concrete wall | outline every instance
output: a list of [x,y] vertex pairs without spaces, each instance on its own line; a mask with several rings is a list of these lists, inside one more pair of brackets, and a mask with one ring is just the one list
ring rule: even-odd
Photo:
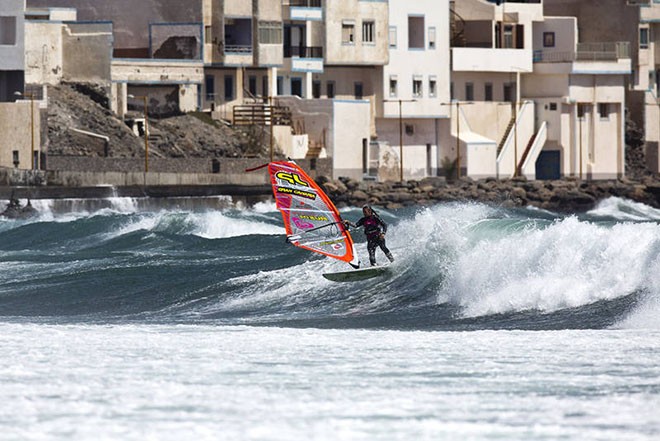
[[100,1],[95,0],[27,0],[27,7],[72,8],[77,9],[79,21],[113,21],[115,48],[147,48],[149,44],[149,23],[189,23],[202,21],[202,0],[145,0],[141,1],[125,0]]
[[24,8],[25,4],[25,0],[3,0],[0,3],[0,16],[7,17],[7,21],[12,23],[7,23],[8,27],[14,26],[13,32],[9,32],[7,36],[9,38],[13,37],[11,42],[6,42],[9,44],[0,44],[0,70],[9,71],[20,71],[24,70],[25,62],[24,50],[25,32]]
[[150,26],[150,53],[152,58],[159,59],[202,59],[202,45],[203,31],[202,23],[152,23]]
[[[440,155],[439,128],[438,120],[431,118],[427,119],[406,119],[403,123],[403,155],[404,179],[419,179],[429,176],[435,176],[439,167]],[[384,142],[391,147],[398,160],[401,151],[400,142],[400,125],[398,119],[378,119],[377,123],[379,130],[378,140]],[[397,167],[396,180],[400,178],[400,171]],[[412,135],[406,128],[412,128]],[[430,170],[426,169],[429,164]]]
[[370,105],[368,101],[353,101],[331,100],[333,113],[331,137],[333,144],[328,146],[328,154],[333,160],[333,177],[346,176],[355,179],[363,179],[362,161],[363,143],[370,140],[369,122],[370,118]]
[[61,80],[63,72],[63,46],[62,42],[63,36],[62,28],[63,24],[58,22],[38,21],[26,21],[26,27],[25,52],[26,53],[25,80],[27,84],[58,84]]
[[92,24],[80,23],[68,23],[62,26],[63,62],[63,80],[74,82],[96,82],[109,83],[111,76],[111,64],[113,43],[112,28],[112,23],[96,23]]
[[[30,160],[32,148],[32,136],[34,136],[34,148],[36,152],[40,152],[41,136],[41,124],[39,106],[39,102],[35,101],[32,107],[29,100],[13,103],[0,103],[0,166],[15,168],[13,152],[17,150],[19,163],[17,168],[22,169],[31,169],[32,165]],[[31,116],[31,108],[33,108],[34,112]]]
[[[325,21],[325,37],[324,58],[327,65],[337,64],[360,65],[382,65],[388,63],[388,2],[370,2],[350,0],[334,0],[324,3]],[[367,21],[375,21],[375,34],[373,43],[362,41],[362,22]],[[354,42],[349,44],[342,43],[342,26],[344,22],[350,22],[354,24]]]
[[[167,159],[156,158],[150,159],[150,172],[145,174],[142,168],[144,163],[138,158],[131,159],[76,157],[49,157],[49,169],[46,180],[48,185],[64,185],[76,187],[106,185],[122,186],[139,185],[189,185],[231,184],[236,185],[260,185],[269,183],[268,172],[264,169],[253,172],[244,172],[248,168],[252,168],[266,163],[268,159],[258,158],[250,159],[218,158],[219,173],[211,173],[211,159]],[[314,178],[321,175],[330,176],[332,172],[332,163],[330,159],[318,159],[313,161],[305,159],[297,159],[296,163]]]
[[[543,51],[544,53],[571,52],[575,51],[578,38],[578,23],[576,17],[546,17],[544,21],[534,23],[533,30],[533,49]],[[555,45],[552,47],[544,47],[544,33],[549,32],[554,33],[554,41]]]

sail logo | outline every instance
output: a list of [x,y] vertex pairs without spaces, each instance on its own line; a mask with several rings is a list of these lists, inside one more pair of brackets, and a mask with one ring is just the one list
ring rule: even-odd
[[285,181],[293,185],[299,185],[309,187],[309,184],[303,180],[301,178],[298,174],[285,172],[286,171],[278,171],[275,175],[276,178],[282,181]]
[[277,187],[277,192],[280,193],[288,194],[298,196],[309,199],[315,200],[316,198],[316,194],[312,192],[289,188],[290,187]]

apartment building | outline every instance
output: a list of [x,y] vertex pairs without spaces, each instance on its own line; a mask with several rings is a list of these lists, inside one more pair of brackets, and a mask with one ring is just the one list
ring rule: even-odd
[[40,98],[33,90],[25,90],[25,0],[3,0],[0,4],[0,167],[6,167],[24,169],[38,168],[41,142],[41,126]]
[[464,0],[454,3],[452,31],[452,96],[462,103],[465,131],[476,133],[495,142],[496,152],[482,148],[482,154],[471,154],[478,149],[466,149],[467,174],[472,175],[470,164],[476,155],[479,173],[504,178],[522,174],[530,178],[553,178],[575,176],[586,179],[607,179],[622,176],[624,172],[624,133],[626,81],[631,71],[629,45],[623,41],[599,41],[595,35],[577,33],[582,19],[565,11],[561,17],[549,16],[543,0],[525,0],[500,2],[480,0]]
[[365,153],[365,173],[371,177],[378,170],[378,179],[418,179],[429,176],[437,176],[442,159],[452,160],[456,157],[455,143],[450,142],[450,93],[449,4],[447,0],[421,0],[413,2],[402,0],[389,0],[389,24],[387,31],[389,62],[379,69],[376,108],[376,128],[377,136]]

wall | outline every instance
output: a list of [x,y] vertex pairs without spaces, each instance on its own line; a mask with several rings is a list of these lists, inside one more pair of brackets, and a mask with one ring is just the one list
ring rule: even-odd
[[[403,141],[403,157],[404,179],[419,179],[429,176],[435,176],[439,167],[440,155],[438,124],[438,120],[431,118],[427,119],[406,119],[403,123],[402,137]],[[396,153],[397,159],[400,154],[400,125],[398,119],[377,119],[379,130],[378,141],[386,142]],[[405,126],[413,126],[413,131],[412,135],[406,132]],[[427,169],[427,161],[430,161],[431,167],[430,174]],[[431,147],[429,157],[428,155],[427,144]],[[397,171],[397,181],[401,172]]]
[[27,7],[74,8],[78,11],[78,21],[113,21],[115,48],[147,48],[149,44],[149,23],[168,23],[176,22],[183,23],[202,22],[202,0],[170,0],[146,1],[124,0],[101,1],[93,0],[27,0]]
[[[544,21],[535,23],[533,29],[533,49],[543,51],[548,53],[565,52],[571,52],[575,51],[578,38],[578,25],[577,18],[573,17],[546,17]],[[544,47],[544,32],[553,32],[555,45],[552,47]]]
[[[326,65],[338,64],[359,65],[382,65],[388,63],[388,2],[378,1],[332,0],[324,3],[325,23],[325,49],[324,57]],[[366,20],[375,21],[375,30],[374,43],[363,43],[362,38],[362,23]],[[354,25],[354,44],[342,44],[342,25],[343,21],[352,21]]]
[[32,169],[30,159],[32,147],[32,137],[31,130],[33,125],[34,145],[35,151],[39,151],[39,147],[41,143],[41,126],[39,106],[39,102],[34,102],[34,120],[31,119],[31,104],[29,100],[13,103],[0,103],[0,166],[14,168],[12,151],[17,150],[19,154],[19,161],[18,168],[23,169]]
[[74,82],[99,82],[108,83],[111,77],[111,63],[113,43],[112,28],[112,23],[95,23],[91,24],[79,23],[67,23],[60,28],[62,33],[63,71],[63,80]]
[[15,18],[15,44],[11,45],[0,45],[0,70],[9,71],[23,71],[25,64],[24,46],[25,36],[24,5],[25,0],[3,0],[0,4],[0,16]]
[[26,52],[25,80],[27,84],[58,84],[61,80],[63,69],[63,46],[62,41],[63,35],[62,28],[62,24],[58,22],[34,21],[26,21],[26,27],[25,54]]
[[345,176],[361,180],[363,175],[362,164],[362,157],[363,141],[369,142],[370,136],[369,130],[370,112],[370,106],[368,101],[350,101],[332,100],[333,113],[331,139],[333,144],[328,146],[328,154],[333,160],[333,178]]

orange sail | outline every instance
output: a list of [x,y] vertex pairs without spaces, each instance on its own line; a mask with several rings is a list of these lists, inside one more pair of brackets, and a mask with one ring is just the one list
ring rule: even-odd
[[325,193],[298,165],[291,161],[269,162],[268,167],[277,208],[281,212],[289,242],[299,247],[350,263],[353,267],[359,267],[359,262],[352,238],[344,225],[337,209]]

